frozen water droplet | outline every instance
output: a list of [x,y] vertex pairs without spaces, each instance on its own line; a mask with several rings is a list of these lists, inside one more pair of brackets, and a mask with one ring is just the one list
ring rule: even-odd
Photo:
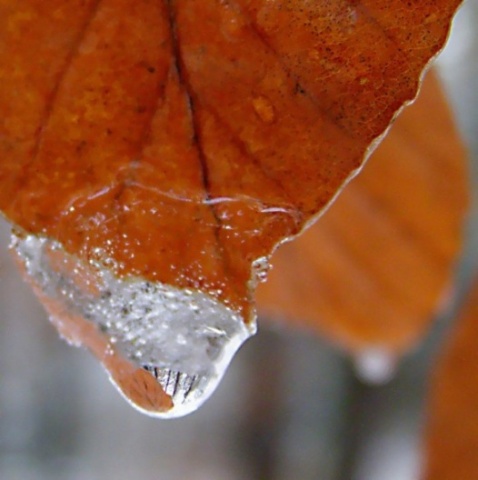
[[371,348],[358,354],[354,358],[354,365],[357,377],[364,382],[373,385],[383,385],[390,381],[395,375],[398,365],[397,357],[385,349],[377,348]]
[[[176,288],[169,285],[147,281],[136,277],[119,278],[103,266],[109,263],[100,259],[86,271],[82,262],[65,252],[58,243],[30,235],[13,237],[12,245],[40,295],[60,306],[61,318],[50,311],[53,323],[75,344],[83,344],[95,353],[109,371],[110,377],[124,396],[138,409],[150,415],[163,418],[178,417],[196,410],[214,391],[234,354],[244,341],[255,332],[255,325],[246,326],[238,314],[215,299],[201,292]],[[164,402],[150,400],[159,393],[155,390],[170,397],[172,405],[165,409]],[[88,282],[77,278],[71,273],[76,270],[87,274]],[[58,262],[58,255],[65,260],[60,269]],[[125,378],[125,371],[131,371],[131,379]],[[54,259],[51,254],[53,250],[57,253]]]

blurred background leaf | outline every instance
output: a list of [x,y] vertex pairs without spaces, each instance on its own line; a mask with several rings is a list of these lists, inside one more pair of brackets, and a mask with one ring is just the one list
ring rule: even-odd
[[467,159],[440,84],[434,72],[430,72],[424,81],[417,101],[401,114],[359,175],[348,184],[335,202],[319,221],[295,241],[280,247],[272,259],[272,268],[267,282],[259,287],[257,299],[260,313],[272,319],[286,320],[293,325],[306,326],[324,335],[356,356],[376,349],[395,357],[406,351],[419,341],[452,288],[454,269],[461,253],[465,217],[468,205],[469,191]]
[[478,336],[478,284],[476,280],[453,327],[447,336],[433,372],[429,397],[426,403],[427,413],[426,444],[426,461],[425,480],[450,480],[460,478],[473,479],[478,478],[478,464],[476,457],[478,442],[478,351],[476,343]]

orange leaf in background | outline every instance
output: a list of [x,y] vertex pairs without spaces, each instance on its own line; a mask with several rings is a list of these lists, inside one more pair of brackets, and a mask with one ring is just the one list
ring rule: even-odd
[[[167,392],[188,394],[208,375],[201,370],[182,376],[193,365],[205,365],[204,355],[215,363],[227,363],[218,346],[229,338],[242,339],[249,334],[236,322],[253,320],[251,266],[261,265],[276,243],[296,234],[329,202],[339,187],[361,164],[371,142],[385,130],[395,112],[416,93],[420,72],[443,45],[459,0],[406,2],[402,0],[310,2],[305,0],[166,1],[109,0],[0,0],[0,208],[19,229],[17,244],[26,273],[45,295],[67,304],[67,310],[91,320],[121,353],[158,376]],[[89,262],[88,282],[99,285],[99,296],[78,286],[50,257],[49,250],[61,251],[67,266],[76,261],[80,270]],[[157,303],[164,306],[177,335],[140,343],[159,329]],[[203,347],[195,349],[185,344],[198,341]],[[158,359],[170,346],[174,353]],[[141,335],[132,332],[140,323]]]
[[423,83],[418,100],[401,114],[382,143],[373,154],[369,164],[345,189],[329,211],[308,231],[295,241],[280,248],[272,259],[273,268],[268,281],[258,289],[258,310],[268,317],[287,318],[289,322],[315,328],[355,354],[377,348],[395,354],[410,348],[422,335],[432,319],[447,286],[451,283],[452,270],[462,244],[462,226],[468,201],[466,158],[449,109],[436,76],[431,71]]
[[427,408],[428,420],[425,432],[427,453],[424,480],[439,480],[474,479],[478,478],[478,465],[476,454],[478,447],[478,362],[478,350],[476,344],[478,333],[478,285],[476,280],[468,299],[454,326],[451,334],[446,339],[444,349],[433,372],[432,381]]

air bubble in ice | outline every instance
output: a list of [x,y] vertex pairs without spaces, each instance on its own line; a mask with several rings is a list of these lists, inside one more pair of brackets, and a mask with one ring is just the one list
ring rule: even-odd
[[267,257],[260,257],[253,262],[252,265],[253,278],[255,283],[261,283],[266,281],[270,266],[269,262]]

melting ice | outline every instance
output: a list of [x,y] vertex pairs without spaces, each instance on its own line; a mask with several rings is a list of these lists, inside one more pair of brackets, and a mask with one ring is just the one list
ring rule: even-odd
[[[81,268],[80,260],[65,253],[59,244],[50,240],[32,235],[20,236],[13,235],[12,244],[24,265],[26,272],[43,295],[60,303],[69,314],[85,319],[110,340],[108,345],[130,362],[150,373],[170,397],[174,406],[166,412],[145,411],[118,385],[119,390],[135,407],[153,416],[164,418],[178,417],[196,410],[214,391],[234,354],[244,341],[254,333],[254,326],[247,327],[240,316],[223,304],[201,292],[175,288],[168,285],[146,281],[135,277],[119,278],[103,267],[94,271],[100,281],[95,286],[100,290],[94,293],[80,286],[74,278],[55,266],[51,259],[51,251],[58,251],[68,262],[68,272],[73,261]],[[110,378],[115,381],[110,371]]]

